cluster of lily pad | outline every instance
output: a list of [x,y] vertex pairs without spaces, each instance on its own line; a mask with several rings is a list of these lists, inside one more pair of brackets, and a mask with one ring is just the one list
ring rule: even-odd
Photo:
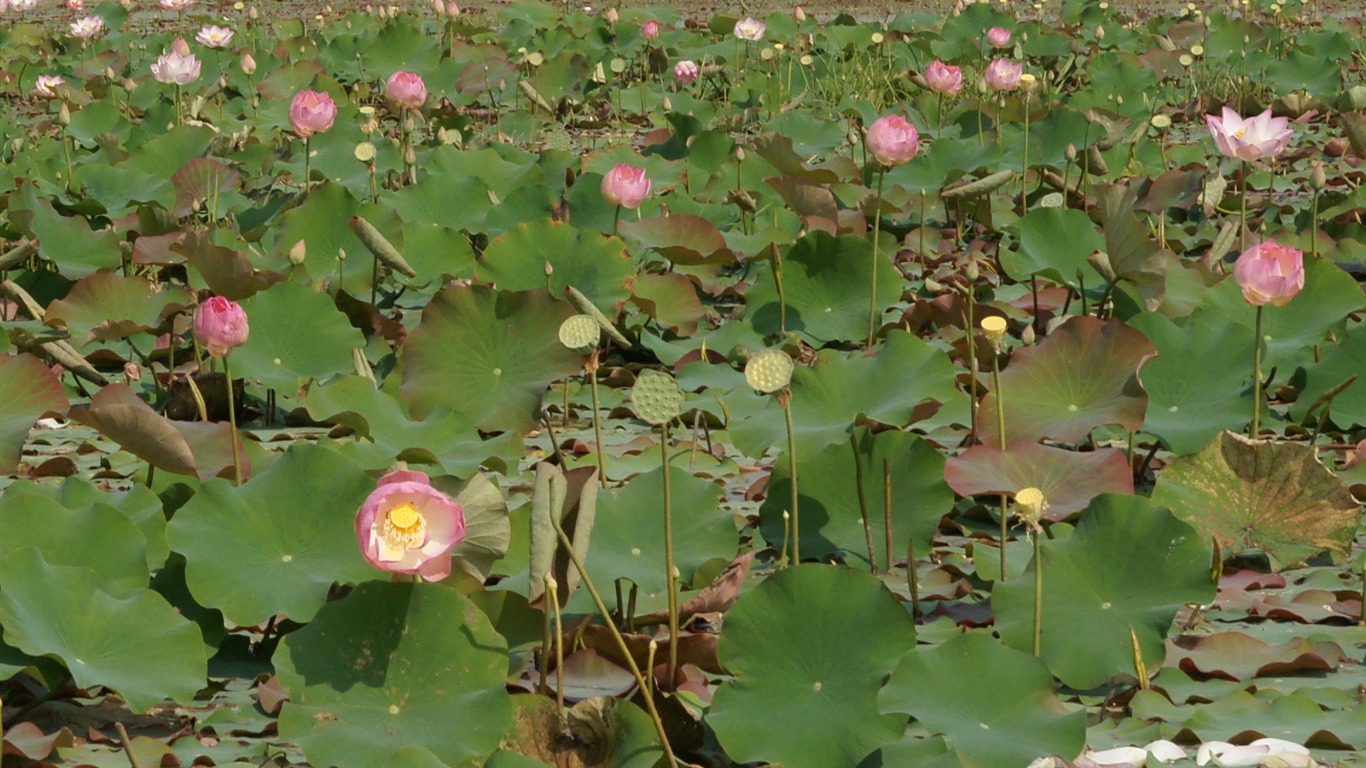
[[[0,693],[11,752],[79,761],[104,746],[35,726],[57,699],[115,697],[137,713],[178,705],[195,714],[259,703],[292,761],[341,766],[609,764],[937,765],[1314,765],[1366,748],[1354,678],[1363,609],[1358,533],[1366,469],[1366,335],[1359,161],[1366,151],[1361,19],[1316,16],[1314,3],[1140,18],[1088,0],[1022,13],[983,2],[867,20],[797,10],[760,17],[529,3],[473,14],[452,4],[280,19],[265,4],[213,10],[186,0],[46,4],[0,2],[0,313],[7,347],[0,351]],[[120,735],[129,755],[258,762],[273,746],[244,738],[209,757],[205,740]]]

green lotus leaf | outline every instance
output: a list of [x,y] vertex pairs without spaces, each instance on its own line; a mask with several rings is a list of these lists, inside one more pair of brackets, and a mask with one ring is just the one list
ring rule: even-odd
[[480,287],[451,285],[435,296],[423,311],[422,320],[410,334],[404,351],[402,394],[415,417],[422,418],[442,406],[464,415],[480,430],[526,432],[536,423],[542,396],[550,382],[576,373],[581,365],[581,358],[558,341],[558,327],[574,310],[568,303],[556,301],[543,291],[507,292]]
[[255,387],[276,390],[278,398],[294,402],[300,386],[307,382],[354,371],[352,350],[366,346],[362,334],[354,328],[328,295],[293,282],[276,285],[240,303],[249,318],[251,332],[246,344],[233,351],[229,362],[233,377],[246,379],[249,390]]
[[1260,550],[1281,566],[1291,566],[1323,550],[1340,557],[1350,552],[1361,508],[1343,482],[1319,461],[1314,447],[1300,443],[1253,441],[1231,432],[1224,432],[1196,455],[1174,458],[1160,476],[1152,497],[1154,503],[1166,505],[1207,537],[1212,535],[1229,554],[1249,550]]
[[397,751],[420,746],[445,763],[453,765],[492,754],[512,724],[512,702],[504,687],[507,647],[482,612],[456,590],[439,584],[368,581],[341,600],[327,604],[308,626],[286,637],[276,658],[279,679],[291,697],[280,715],[280,737],[296,742],[312,764],[352,768],[382,765]]
[[48,490],[29,481],[20,481],[7,487],[0,501],[0,553],[7,554],[26,547],[36,548],[47,563],[57,566],[82,566],[94,570],[103,591],[111,595],[122,597],[146,588],[149,576],[146,555],[147,542],[142,533],[118,509],[98,501],[79,508],[69,508],[52,498]]
[[957,754],[961,765],[969,768],[1026,764],[1043,755],[1078,755],[1086,741],[1086,712],[1065,706],[1056,693],[1050,668],[1030,654],[1006,647],[983,631],[971,631],[954,637],[937,647],[921,647],[903,657],[877,698],[882,713],[908,713],[932,733],[943,734]]
[[156,292],[152,283],[143,277],[125,277],[113,272],[101,271],[76,283],[64,298],[49,305],[44,321],[49,325],[66,327],[77,346],[96,340],[125,338],[144,331],[154,330],[161,325],[167,314],[191,304],[189,292],[182,286],[170,285]]
[[79,510],[94,504],[108,505],[116,509],[141,531],[146,541],[147,568],[155,572],[165,563],[170,551],[166,541],[166,527],[167,521],[162,500],[144,485],[134,485],[125,491],[101,488],[91,481],[80,477],[68,477],[58,486],[49,488],[45,493],[68,509]]
[[117,269],[121,261],[117,236],[112,229],[94,230],[86,219],[80,215],[65,216],[58,212],[47,198],[40,196],[34,185],[28,182],[10,196],[8,216],[26,234],[39,242],[39,256],[55,265],[62,275],[70,279],[79,279],[91,276],[101,270]]
[[[852,236],[835,237],[819,230],[811,232],[789,248],[782,256],[783,294],[786,305],[786,328],[818,347],[832,341],[863,339],[867,335],[873,251],[868,238]],[[756,270],[754,286],[748,291],[746,318],[761,335],[777,334],[780,329],[780,309],[779,294],[771,270]],[[901,280],[887,252],[878,253],[879,263],[876,302],[879,308],[890,307],[901,298]]]
[[[956,388],[953,367],[947,355],[912,334],[893,330],[873,355],[822,350],[812,366],[797,366],[792,379],[792,411],[799,457],[814,455],[831,444],[846,443],[859,415],[885,424],[901,426],[933,416],[940,421],[966,423],[968,416],[966,395]],[[760,456],[771,447],[786,445],[786,431],[783,411],[770,395],[757,395],[745,384],[720,397],[732,416],[729,426],[737,449],[749,456]],[[866,303],[863,328],[866,334]]]
[[[875,554],[880,568],[885,566],[884,460],[892,481],[893,560],[906,557],[906,539],[913,541],[916,553],[928,553],[941,518],[952,510],[954,496],[944,479],[944,456],[928,443],[906,432],[890,431],[872,435],[866,428],[855,431],[853,441],[832,445],[815,454],[801,456],[798,461],[800,549],[804,558],[838,557],[851,562],[868,563],[868,548],[859,501],[854,445],[858,450],[857,460],[862,465],[862,481]],[[783,512],[792,509],[789,465],[785,453],[776,460],[768,487],[768,495],[760,509],[761,529],[766,540],[779,548],[784,536]]]
[[1251,331],[1240,325],[1214,322],[1209,312],[1198,312],[1187,319],[1183,328],[1158,313],[1146,313],[1133,318],[1130,324],[1148,336],[1158,350],[1158,356],[1143,364],[1138,376],[1149,399],[1142,430],[1159,436],[1175,454],[1191,454],[1201,449],[1223,430],[1246,425],[1250,418],[1253,401],[1251,390]]
[[[268,267],[284,272],[290,270],[287,255],[299,242],[303,242],[305,259],[302,265],[307,274],[317,278],[329,278],[334,286],[356,293],[370,288],[373,259],[360,240],[347,225],[353,216],[368,217],[368,210],[343,185],[326,183],[310,190],[306,198],[297,206],[282,213],[274,230],[273,259],[265,262]],[[352,156],[353,142],[345,150],[349,168],[358,165]],[[438,217],[424,221],[442,221]],[[338,258],[341,253],[347,254],[345,259]]]
[[17,469],[21,460],[23,446],[34,423],[46,413],[65,415],[69,408],[69,402],[59,379],[45,363],[30,354],[23,354],[13,357],[0,353],[0,401],[6,404],[0,415],[0,473],[10,473]]
[[[1005,404],[1005,432],[1010,443],[1033,442],[1047,437],[1066,443],[1082,443],[1093,428],[1113,424],[1129,430],[1141,427],[1148,398],[1139,385],[1136,373],[1141,363],[1155,351],[1143,335],[1115,319],[1107,322],[1084,315],[1069,319],[1036,346],[1016,350],[999,378]],[[983,444],[998,444],[997,392],[984,397],[977,418]]]
[[[1321,361],[1307,368],[1307,379],[1303,390],[1291,408],[1291,413],[1298,419],[1304,419],[1307,411],[1325,392],[1346,382],[1353,376],[1359,377],[1333,397],[1329,413],[1330,421],[1344,429],[1366,426],[1366,324],[1358,323],[1347,328],[1337,345],[1326,353]],[[1321,411],[1316,411],[1313,416],[1314,421],[1320,417]]]
[[778,572],[741,597],[729,613],[717,647],[721,664],[736,677],[720,686],[705,719],[729,757],[736,761],[828,766],[855,765],[878,748],[899,740],[906,728],[906,716],[880,713],[876,694],[899,658],[915,646],[915,624],[899,601],[875,577],[848,568],[806,563]]
[[27,547],[0,557],[0,581],[6,586],[0,593],[0,625],[4,625],[6,642],[27,654],[60,657],[79,687],[105,686],[116,690],[136,713],[148,711],[165,699],[189,702],[204,685],[208,674],[205,650],[198,627],[179,615],[161,596],[146,588],[115,597],[102,590],[102,578],[91,568],[48,564],[36,548]]
[[241,626],[256,626],[281,613],[298,622],[309,621],[326,602],[332,584],[358,582],[378,575],[361,556],[352,521],[362,502],[375,487],[374,481],[349,460],[330,449],[297,442],[265,470],[240,487],[225,480],[210,480],[178,511],[167,527],[170,548],[186,557],[186,580],[197,603],[221,610],[229,622]]
[[[1148,670],[1158,669],[1165,655],[1165,639],[1177,612],[1186,604],[1210,602],[1216,592],[1210,578],[1211,553],[1205,537],[1167,511],[1140,497],[1107,493],[1094,499],[1070,538],[1042,542],[1043,584],[1041,657],[1055,676],[1068,686],[1088,690],[1109,682],[1117,674],[1134,674],[1133,631]],[[1034,573],[1037,563],[1032,562],[1025,576],[998,583],[992,589],[992,604],[1000,637],[1009,647],[1028,652],[1033,648]]]
[[1084,211],[1062,208],[1034,208],[1017,222],[1018,250],[1001,250],[1002,267],[1012,279],[1019,281],[1033,275],[1042,275],[1056,282],[1076,288],[1080,287],[1079,274],[1087,287],[1102,286],[1104,281],[1087,259],[1093,252],[1105,250],[1105,241],[1094,223]]
[[[515,226],[489,243],[475,269],[480,281],[493,282],[502,290],[520,292],[544,287],[557,296],[563,295],[566,286],[574,286],[609,315],[629,297],[628,284],[635,275],[635,268],[621,242],[596,232],[582,231],[570,225],[544,219]],[[547,264],[553,273],[546,274]]]
[[1132,472],[1127,456],[1122,450],[1106,448],[1084,453],[1036,443],[1016,443],[1003,452],[990,445],[977,445],[946,461],[945,480],[961,496],[1007,493],[1012,495],[1023,488],[1034,487],[1040,489],[1048,503],[1044,518],[1052,520],[1063,520],[1084,510],[1094,497],[1104,493],[1133,493],[1134,487]]

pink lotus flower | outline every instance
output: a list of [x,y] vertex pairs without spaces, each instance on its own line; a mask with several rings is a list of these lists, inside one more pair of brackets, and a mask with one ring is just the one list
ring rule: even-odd
[[660,31],[660,27],[657,21],[651,20],[644,23],[641,28],[641,35],[647,41],[656,39]]
[[240,67],[244,74],[250,76],[257,70],[257,64],[254,58],[249,52],[244,52],[241,57],[240,62]]
[[385,95],[388,100],[401,107],[412,109],[419,109],[427,99],[428,92],[422,77],[415,72],[405,71],[396,71],[388,78],[385,88]]
[[36,80],[34,89],[34,93],[39,96],[46,98],[56,98],[58,94],[55,89],[66,84],[65,79],[58,75],[39,75]]
[[1012,38],[1011,31],[999,26],[990,28],[986,35],[987,42],[992,46],[996,48],[1004,48],[1009,45]]
[[940,94],[951,95],[960,91],[962,87],[962,72],[960,66],[948,65],[937,59],[925,71],[924,78],[930,90]]
[[1286,148],[1292,135],[1288,119],[1284,117],[1273,118],[1270,108],[1255,116],[1245,120],[1229,107],[1223,107],[1221,117],[1206,115],[1207,124],[1221,153],[1227,156],[1249,161],[1277,155]]
[[190,51],[188,45],[183,38],[177,38],[173,44],[170,52],[161,55],[155,63],[151,65],[151,70],[154,76],[159,82],[170,84],[185,85],[199,78],[201,69],[201,63]]
[[1023,71],[1022,64],[1007,59],[1001,58],[992,61],[988,66],[984,74],[984,79],[989,86],[998,91],[1011,90],[1019,85]]
[[84,0],[66,0],[66,5],[68,9],[74,12],[83,12],[85,9],[85,5]]
[[451,570],[450,551],[465,537],[465,517],[460,505],[432,486],[427,475],[419,471],[397,470],[386,474],[359,508],[355,523],[355,532],[363,557],[376,568],[395,573],[416,574],[428,581],[438,581],[447,577]]
[[603,178],[601,186],[602,195],[609,203],[629,209],[636,209],[651,192],[651,182],[644,169],[625,164],[619,164],[611,169]]
[[188,8],[194,4],[195,0],[160,0],[159,4],[161,8],[168,10],[182,11]]
[[70,23],[70,31],[73,36],[85,40],[89,40],[99,35],[104,30],[104,22],[102,18],[98,16],[87,16]]
[[901,165],[912,159],[917,154],[919,141],[918,132],[903,116],[894,114],[881,117],[870,126],[867,132],[866,141],[869,151],[880,164],[886,167]]
[[290,105],[289,116],[292,126],[299,136],[306,138],[316,133],[326,132],[332,127],[337,111],[337,106],[331,97],[325,92],[304,90],[296,94]]
[[604,21],[611,26],[615,26],[619,20],[619,11],[614,7],[608,7],[602,14]]
[[234,34],[234,30],[213,25],[206,25],[196,34],[196,40],[201,44],[209,48],[218,49],[224,48],[231,44]]
[[806,21],[807,17],[806,13],[801,5],[796,5],[793,10],[793,19],[800,24]]
[[1296,296],[1304,287],[1303,252],[1291,247],[1278,245],[1272,239],[1250,247],[1239,256],[1235,263],[1234,276],[1248,302],[1256,306],[1268,305],[1283,306]]
[[220,296],[215,296],[197,307],[194,317],[194,333],[196,338],[212,357],[224,357],[233,349],[241,346],[247,341],[249,334],[248,318],[240,305]]
[[766,25],[752,17],[746,17],[734,25],[734,35],[738,38],[749,41],[758,41],[762,39],[766,30]]
[[700,69],[696,62],[689,60],[685,60],[677,63],[674,68],[674,77],[677,84],[682,85],[692,84],[699,77]]

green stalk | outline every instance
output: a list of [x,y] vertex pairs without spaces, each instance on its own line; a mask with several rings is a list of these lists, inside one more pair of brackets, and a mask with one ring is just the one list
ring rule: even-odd
[[[997,424],[1000,450],[1005,453],[1007,445],[1007,440],[1005,428],[1004,404],[1000,382],[1000,374],[999,355],[993,353],[992,360],[992,390],[996,398]],[[1003,583],[1007,578],[1007,559],[1008,525],[1009,514],[1008,507],[1008,495],[1003,493],[1000,497],[1000,579]]]
[[969,372],[970,420],[970,432],[973,444],[977,439],[977,416],[978,412],[977,391],[977,364],[974,333],[976,328],[974,286],[971,280],[967,280],[965,291],[965,304],[968,366]]
[[663,469],[664,519],[665,548],[667,579],[669,622],[669,641],[668,676],[669,685],[673,685],[676,671],[679,627],[677,592],[678,573],[674,560],[672,528],[672,518],[669,449],[669,436],[668,423],[661,425],[661,453]]
[[552,577],[547,577],[546,582],[554,619],[554,643],[556,659],[556,692],[557,714],[560,718],[564,716],[564,682],[563,667],[564,661],[562,615],[558,600],[557,582]]
[[304,178],[304,189],[307,190],[309,186],[311,173],[310,137],[306,136],[304,138],[305,171]]
[[1033,632],[1033,655],[1039,657],[1041,653],[1043,577],[1042,572],[1041,547],[1042,536],[1040,530],[1033,533],[1034,555],[1034,609]]
[[[551,514],[550,519],[559,539],[580,577],[581,581],[590,594],[600,615],[607,617],[611,615],[594,585],[582,561],[568,536],[555,516]],[[641,691],[645,693],[651,690],[624,639],[614,623],[609,620],[605,623],[615,642],[618,650]],[[679,764],[674,754],[652,695],[643,695],[644,703],[650,716],[670,767],[678,768]]]
[[787,434],[790,481],[792,562],[794,566],[801,562],[800,555],[799,500],[797,460],[794,426],[791,405],[791,389],[784,389],[778,396],[778,401],[784,412]]
[[622,209],[620,205],[615,206],[612,234],[615,237],[618,233],[618,227]]
[[876,331],[877,305],[876,293],[878,272],[880,227],[881,218],[880,211],[883,189],[883,182],[885,174],[885,169],[879,165],[875,216],[874,223],[872,265],[872,276],[868,322],[868,334],[866,346],[871,349]]
[[236,411],[234,399],[234,390],[233,381],[229,367],[229,358],[225,355],[223,359],[225,376],[227,380],[227,394],[231,433],[230,434],[233,456],[235,482],[239,487],[242,483],[242,477],[237,428],[236,423]]
[[[605,464],[605,453],[606,447],[603,440],[599,415],[600,411],[598,385],[596,377],[598,350],[594,350],[589,371],[588,369],[585,374],[589,378],[593,409],[593,426],[597,448],[600,483],[603,488],[607,488],[608,482]],[[667,481],[667,467],[666,469],[666,483]]]
[[1262,335],[1263,306],[1257,305],[1255,316],[1254,345],[1254,410],[1250,430],[1250,436],[1253,440],[1258,438],[1260,423],[1260,408],[1264,398],[1263,384],[1261,372],[1262,362],[1262,353],[1261,349]]

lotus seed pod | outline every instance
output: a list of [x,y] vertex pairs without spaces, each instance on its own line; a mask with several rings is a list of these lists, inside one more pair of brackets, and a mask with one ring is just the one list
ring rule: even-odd
[[632,389],[631,396],[632,405],[639,418],[653,425],[664,425],[681,414],[683,410],[684,394],[672,376],[666,373],[651,369],[642,370]]
[[996,316],[989,316],[982,319],[980,326],[984,335],[994,348],[999,350],[1007,330],[1008,325],[1004,317]]
[[749,357],[744,372],[745,380],[750,387],[760,393],[769,394],[784,389],[790,382],[795,366],[790,356],[779,348],[769,348],[760,351]]
[[566,319],[559,328],[558,335],[560,342],[566,347],[580,354],[589,355],[597,346],[600,340],[601,329],[595,319],[588,315],[580,314]]
[[1017,512],[1022,520],[1033,527],[1037,527],[1048,505],[1041,490],[1035,487],[1028,487],[1016,492],[1016,498]]

